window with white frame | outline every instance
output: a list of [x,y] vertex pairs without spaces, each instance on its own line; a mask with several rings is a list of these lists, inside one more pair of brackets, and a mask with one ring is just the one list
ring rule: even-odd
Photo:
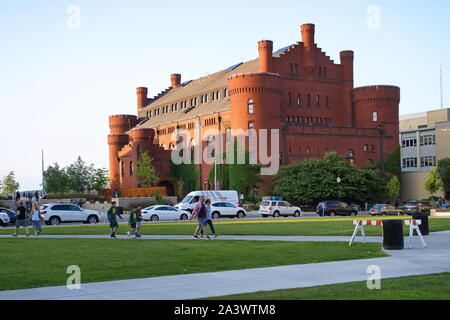
[[248,114],[254,114],[254,101],[253,99],[249,99],[248,102]]

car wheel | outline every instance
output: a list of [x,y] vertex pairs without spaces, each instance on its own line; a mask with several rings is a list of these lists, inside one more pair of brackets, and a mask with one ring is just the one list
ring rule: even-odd
[[273,215],[275,217],[280,217],[280,212],[279,211],[275,211]]
[[49,223],[52,225],[56,226],[61,224],[61,219],[59,217],[53,216],[55,217],[51,217],[49,220]]
[[301,213],[299,211],[295,211],[294,216],[295,217],[300,217]]
[[245,213],[243,211],[239,211],[237,214],[237,218],[241,219],[245,217]]
[[188,220],[188,216],[186,214],[182,214],[180,218],[180,220],[184,221]]
[[94,215],[92,215],[88,217],[87,222],[87,223],[92,224],[97,224],[98,222],[98,218]]
[[262,215],[263,218],[268,218],[268,215]]
[[156,215],[152,215],[150,219],[150,221],[159,221],[159,217]]
[[213,212],[212,217],[212,218],[216,220],[220,218],[220,213],[218,212]]

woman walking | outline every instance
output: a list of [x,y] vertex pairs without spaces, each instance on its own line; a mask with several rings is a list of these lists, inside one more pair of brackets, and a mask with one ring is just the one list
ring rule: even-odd
[[42,228],[41,221],[44,222],[44,220],[40,212],[39,204],[36,201],[32,203],[32,207],[31,214],[29,217],[29,221],[31,219],[33,227],[35,230],[35,236],[37,236],[41,234]]
[[195,204],[194,209],[192,215],[190,219],[191,220],[198,217],[198,221],[199,223],[195,231],[194,230],[193,238],[197,238],[198,240],[199,236],[197,234],[201,229],[209,240],[209,238],[210,238],[207,233],[206,228],[206,218],[207,210],[204,204],[205,200],[205,198],[202,194],[199,199],[200,201]]

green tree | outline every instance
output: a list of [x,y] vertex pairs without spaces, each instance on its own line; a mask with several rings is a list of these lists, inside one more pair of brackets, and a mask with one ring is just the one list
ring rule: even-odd
[[447,200],[450,196],[450,158],[445,158],[441,160],[439,160],[437,170],[439,177],[442,182],[442,187],[446,195]]
[[[241,146],[234,142],[234,158],[232,164],[222,164],[216,165],[216,171],[218,181],[222,190],[235,190],[239,192],[239,194],[244,194],[245,199],[248,199],[251,189],[259,183],[264,181],[260,175],[261,165],[254,165],[250,164],[250,153],[247,151],[243,151]],[[245,164],[238,164],[238,152],[245,152]],[[209,174],[208,179],[213,185],[215,173],[213,167]],[[223,153],[222,155],[217,155],[218,160],[222,157],[225,163],[227,154]]]
[[401,187],[399,178],[395,174],[389,181],[386,186],[386,188],[389,198],[394,200],[394,206],[396,203],[396,199],[398,199],[400,195]]
[[53,193],[59,195],[63,195],[68,190],[69,186],[69,177],[67,173],[65,168],[61,168],[56,162],[54,165],[47,168],[44,172],[44,177],[45,193]]
[[10,194],[14,192],[19,189],[20,184],[16,181],[14,171],[10,171],[8,175],[4,176],[2,183],[1,182],[2,187],[1,192],[2,190],[2,194]]
[[[391,175],[401,176],[401,150],[399,145],[395,150],[387,154],[386,161],[385,159],[384,166],[384,170]],[[375,166],[375,168],[380,169],[381,169],[381,162],[378,162]]]
[[106,188],[109,180],[109,173],[107,169],[104,168],[94,169],[92,176],[91,177],[90,187],[92,191],[93,190],[98,191]]
[[92,180],[92,175],[94,171],[94,167],[92,163],[89,167],[79,156],[75,162],[67,167],[66,171],[69,179],[68,187],[71,190],[81,194],[86,190],[90,190],[91,186],[90,184]]
[[[323,159],[313,159],[305,161],[299,161],[290,165],[282,167],[277,176],[274,190],[276,194],[284,197],[290,201],[297,204],[315,204],[324,200],[334,200],[334,199],[361,204],[367,201],[372,201],[382,199],[385,193],[385,185],[383,181],[374,170],[358,168],[350,165],[344,158],[337,155],[337,153],[327,153]],[[339,176],[341,182],[336,182]]]
[[139,178],[140,178],[138,182],[138,186],[143,187],[150,187],[154,185],[155,183],[159,181],[159,178],[157,177],[155,169],[152,164],[153,160],[153,158],[149,156],[148,152],[143,152],[145,153],[142,153],[140,158],[137,162],[137,168],[136,172]]
[[199,183],[198,181],[199,177],[199,173],[195,165],[191,163],[185,164],[176,165],[171,161],[171,168],[170,176],[176,181],[177,185],[177,193],[180,198],[184,196],[188,192],[199,189]]

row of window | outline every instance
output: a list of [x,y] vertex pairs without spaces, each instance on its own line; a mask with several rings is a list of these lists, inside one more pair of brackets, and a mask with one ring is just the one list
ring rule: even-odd
[[[432,145],[436,145],[436,135],[434,134],[430,135],[428,135],[420,136],[420,144],[421,146]],[[410,138],[406,138],[402,139],[402,148],[413,147],[417,147],[417,138],[413,137],[408,137]]]
[[[421,157],[421,167],[435,167],[437,164],[436,156],[424,156],[426,157]],[[412,158],[403,158],[402,161],[402,167],[405,168],[417,168],[418,164],[417,158],[416,157]]]
[[[298,93],[296,99],[296,103],[297,107],[302,107],[303,105],[303,98],[302,94]],[[315,99],[314,103],[315,107],[320,108],[322,103],[324,103],[321,101],[321,97],[318,93],[315,97]],[[308,107],[312,107],[312,98],[311,94],[307,94],[306,99],[306,106]],[[288,94],[288,105],[290,108],[293,104],[293,95],[290,91]],[[324,106],[329,109],[329,97],[327,94],[325,97],[325,102]]]
[[[292,74],[298,75],[299,73],[299,71],[298,64],[294,63],[289,63],[289,73]],[[327,68],[324,66],[319,66],[318,70],[318,74],[319,78],[326,78],[327,76]]]
[[331,118],[311,117],[290,116],[285,116],[287,117],[285,118],[287,122],[305,124],[312,125],[310,124],[323,125],[328,125],[332,123],[332,122]]
[[[197,106],[198,102],[198,97],[194,97],[188,100],[184,100],[179,103],[175,103],[171,105],[167,105],[162,107],[147,111],[147,117],[149,118],[162,115],[167,113],[185,109],[189,107],[193,107]],[[215,91],[210,94],[200,95],[200,104],[208,103],[209,95],[211,96],[211,101],[219,100],[219,99],[228,97],[228,91],[226,87],[222,90]]]

